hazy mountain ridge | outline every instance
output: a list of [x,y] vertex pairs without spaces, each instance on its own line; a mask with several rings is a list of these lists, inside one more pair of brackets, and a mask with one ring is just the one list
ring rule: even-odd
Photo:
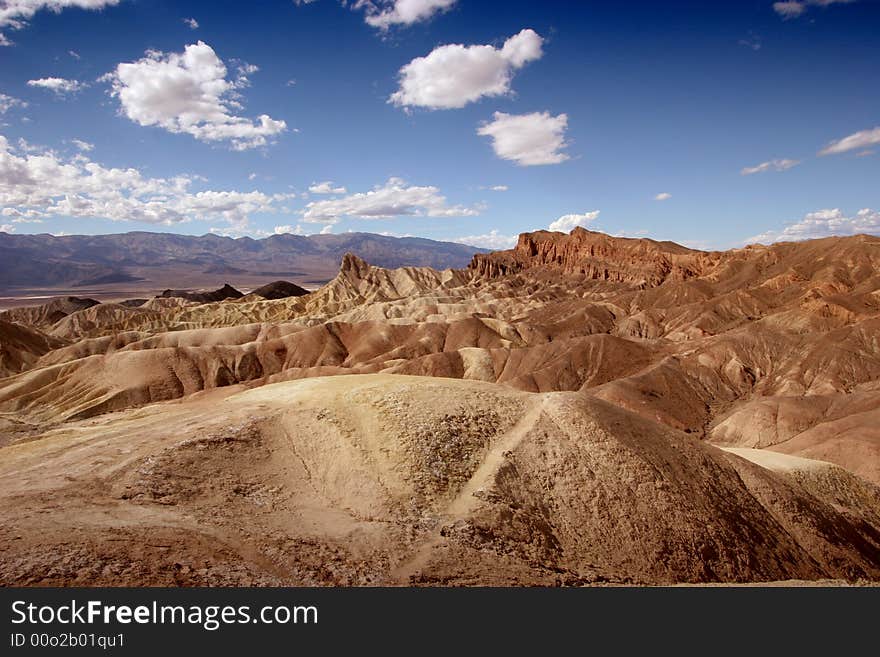
[[343,255],[351,252],[381,267],[428,266],[437,269],[466,267],[472,256],[486,250],[457,243],[410,237],[396,237],[367,233],[301,236],[289,234],[275,235],[263,239],[223,237],[211,234],[195,236],[142,232],[131,232],[122,234],[61,236],[0,234],[0,291],[17,288],[99,285],[128,282],[173,280],[178,272],[185,277],[199,276],[209,286],[221,276],[232,275],[273,278],[295,278],[302,282],[332,278]]

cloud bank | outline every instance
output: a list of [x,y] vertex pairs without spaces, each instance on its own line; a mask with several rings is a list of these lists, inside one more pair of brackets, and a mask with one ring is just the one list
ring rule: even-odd
[[880,212],[869,208],[860,209],[854,216],[847,216],[838,208],[820,210],[806,214],[802,220],[787,226],[781,231],[768,231],[750,238],[745,243],[768,243],[782,241],[795,241],[820,238],[832,236],[849,236],[859,234],[880,234]]
[[[87,10],[100,10],[106,7],[117,5],[120,0],[3,0],[0,4],[0,29],[19,30],[24,28],[37,12],[47,9],[56,13],[68,8],[77,8]],[[13,43],[0,30],[0,46],[8,46]]]
[[192,191],[195,177],[148,178],[135,168],[107,168],[81,154],[65,159],[50,150],[38,150],[31,147],[13,147],[4,135],[0,138],[0,215],[17,223],[37,220],[52,216],[95,218],[169,225],[194,220],[222,220],[239,227],[246,226],[251,214],[276,211],[276,204],[282,197],[268,195],[258,191],[246,192],[218,190]]
[[368,192],[352,194],[341,198],[309,202],[302,212],[304,222],[333,224],[343,217],[350,217],[364,219],[385,219],[402,216],[447,217],[475,216],[480,213],[477,209],[460,206],[449,206],[437,187],[431,186],[411,186],[399,178],[391,178],[383,185],[377,186]]

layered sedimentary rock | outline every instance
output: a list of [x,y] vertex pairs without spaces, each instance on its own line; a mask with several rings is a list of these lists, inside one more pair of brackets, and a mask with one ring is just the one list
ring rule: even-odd
[[674,243],[642,239],[616,238],[577,227],[568,235],[546,231],[520,234],[516,247],[508,251],[475,255],[469,267],[481,275],[493,277],[529,270],[545,269],[569,275],[583,276],[588,279],[626,283],[644,287],[654,287],[668,280],[681,281],[700,276],[717,263],[719,256],[686,248]]
[[[615,238],[577,229],[569,235],[543,232],[524,235],[513,250],[477,256],[467,270],[385,269],[348,254],[334,279],[311,293],[272,300],[253,295],[208,303],[168,298],[137,305],[96,304],[52,318],[50,309],[13,314],[15,330],[44,335],[0,382],[0,429],[4,454],[2,526],[34,538],[7,555],[4,583],[451,583],[462,584],[763,581],[777,579],[877,580],[880,566],[880,433],[880,238],[859,236],[706,253],[663,242]],[[157,532],[190,562],[210,565],[184,574],[142,544],[143,535]],[[99,555],[109,570],[71,569],[56,563],[61,538],[40,518],[54,504],[50,520],[61,526],[74,563]],[[26,474],[40,465],[44,485]],[[103,463],[107,472],[98,476],[88,463]],[[319,566],[329,558],[339,565],[333,572]]]

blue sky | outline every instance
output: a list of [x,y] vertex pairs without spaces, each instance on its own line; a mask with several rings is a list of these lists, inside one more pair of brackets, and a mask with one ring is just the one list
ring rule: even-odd
[[758,238],[763,241],[880,231],[880,3],[870,0],[683,2],[479,2],[471,0],[180,2],[130,0],[6,0],[0,7],[0,158],[0,224],[5,232],[72,234],[142,230],[260,236],[281,232],[389,232],[506,248],[518,232],[551,227],[570,231],[576,224],[617,234],[646,236],[720,249]]

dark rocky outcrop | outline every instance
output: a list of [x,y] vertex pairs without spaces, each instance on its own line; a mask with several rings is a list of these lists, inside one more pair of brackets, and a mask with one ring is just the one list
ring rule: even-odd
[[303,296],[309,293],[309,291],[293,283],[285,281],[277,281],[264,285],[250,292],[250,293],[268,299],[280,299],[290,297]]
[[180,298],[199,303],[210,303],[232,298],[234,299],[241,298],[244,294],[227,283],[223,287],[217,290],[209,292],[194,292],[186,290],[178,290],[166,289],[158,296],[162,298]]

